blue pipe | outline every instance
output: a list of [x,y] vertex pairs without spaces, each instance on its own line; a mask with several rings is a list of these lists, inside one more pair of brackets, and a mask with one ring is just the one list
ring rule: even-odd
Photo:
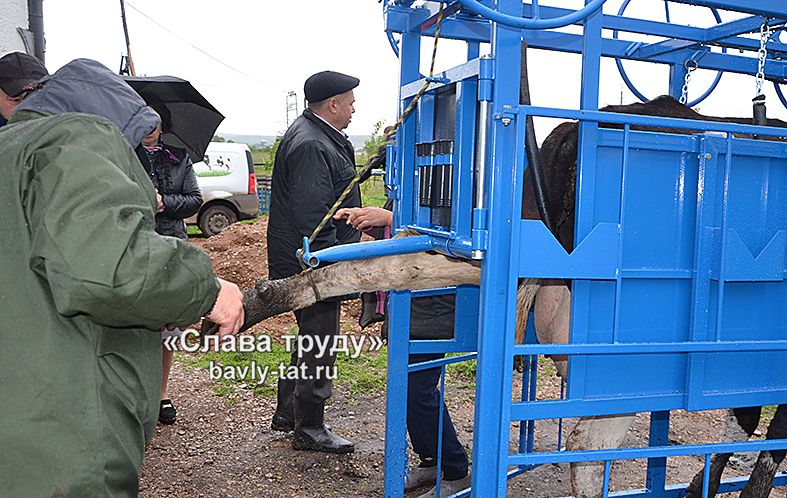
[[651,458],[701,455],[717,453],[732,453],[782,450],[787,447],[787,439],[774,439],[728,443],[714,443],[631,448],[553,452],[540,452],[525,454],[509,454],[508,465],[523,465],[553,463],[585,462],[609,460],[627,460]]
[[400,54],[398,45],[398,41],[394,38],[393,33],[389,32],[385,34],[387,34],[387,38],[392,49],[397,58],[399,58]]
[[[621,60],[618,56],[615,61],[619,73],[629,90],[642,102],[647,102],[651,100],[638,90],[628,75]],[[704,93],[694,100],[687,103],[687,107],[694,107],[703,101],[715,91],[723,75],[723,71],[718,71],[714,80],[708,89]],[[616,15],[623,16],[623,15],[631,0],[624,0]],[[710,8],[717,22],[721,24],[722,20],[718,12],[715,8]],[[613,39],[618,39],[618,30],[613,30]],[[669,23],[669,11],[667,6],[667,22]],[[727,53],[726,47],[722,47],[722,52]],[[665,2],[666,7],[668,2]]]
[[602,7],[606,0],[594,0],[583,8],[572,13],[564,16],[549,19],[525,18],[503,14],[482,4],[476,0],[458,0],[461,5],[474,13],[498,23],[511,27],[522,29],[547,29],[563,27],[583,20],[589,17],[596,12]]
[[312,268],[318,267],[322,261],[332,262],[373,258],[377,257],[421,252],[434,249],[436,244],[433,238],[427,235],[421,235],[394,239],[339,245],[331,247],[314,252],[310,252],[308,239],[304,237],[304,244],[303,249],[299,249],[298,254],[302,261]]

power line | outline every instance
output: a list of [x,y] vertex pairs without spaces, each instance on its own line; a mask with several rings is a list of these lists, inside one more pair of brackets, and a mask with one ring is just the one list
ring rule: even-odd
[[280,92],[286,93],[286,91],[276,86],[260,80],[239,69],[229,65],[175,33],[163,25],[140,10],[128,1],[125,1],[126,5],[151,22],[189,46],[209,58],[233,71],[238,73],[259,84]]

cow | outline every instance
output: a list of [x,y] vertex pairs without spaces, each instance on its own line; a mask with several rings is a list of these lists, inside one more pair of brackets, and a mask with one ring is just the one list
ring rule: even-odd
[[[255,287],[245,291],[246,318],[242,331],[273,315],[307,307],[322,299],[380,290],[416,290],[462,285],[478,285],[480,281],[479,262],[456,259],[430,252],[414,254],[389,256],[339,263],[281,280],[258,280]],[[550,202],[547,208],[555,221],[554,234],[563,247],[569,252],[573,249],[575,184],[577,161],[578,126],[575,121],[558,125],[544,141],[539,156]],[[570,308],[570,281],[522,279],[518,287],[516,337],[522,342],[529,312],[533,309],[537,338],[540,343],[568,344]],[[582,417],[566,440],[568,450],[587,450],[619,447],[634,420],[634,414],[609,416]],[[663,96],[649,102],[605,107],[601,111],[744,124],[750,124],[752,119],[703,116],[669,96]],[[776,469],[785,456],[784,451],[761,452],[751,477],[740,496],[744,498],[767,497]],[[571,485],[576,498],[593,498],[602,496],[603,465],[598,461],[571,464]],[[760,416],[760,407],[732,409],[726,419],[725,438],[734,441],[746,441],[756,429]],[[523,219],[541,219],[533,194],[534,181],[529,167],[525,173]],[[731,454],[713,455],[711,463],[709,496],[715,496],[723,470]],[[780,405],[766,435],[768,439],[787,437],[787,407]],[[694,477],[687,490],[687,497],[694,498],[702,496],[702,471]],[[554,359],[559,376],[566,378],[568,358],[555,355]],[[638,126],[633,129],[689,134],[691,131]],[[768,126],[787,127],[787,123],[779,120],[768,120]],[[203,325],[203,331],[211,331],[210,323]],[[600,123],[606,127],[623,127],[619,125]],[[399,237],[414,235],[405,230]]]

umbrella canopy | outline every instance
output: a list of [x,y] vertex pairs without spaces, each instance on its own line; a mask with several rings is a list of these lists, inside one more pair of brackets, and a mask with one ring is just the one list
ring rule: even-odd
[[163,128],[162,140],[169,145],[185,148],[194,162],[201,161],[210,142],[218,126],[224,118],[188,81],[172,76],[156,76],[152,77],[125,77],[126,82],[152,107],[161,115]]

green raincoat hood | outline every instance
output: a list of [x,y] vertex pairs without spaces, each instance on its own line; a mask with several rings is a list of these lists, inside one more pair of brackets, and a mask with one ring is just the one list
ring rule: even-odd
[[160,121],[158,114],[145,104],[144,100],[120,77],[98,62],[88,59],[75,59],[65,65],[52,75],[40,80],[37,86],[24,100],[16,111],[31,110],[53,115],[72,112],[96,115],[107,119],[117,126],[132,147],[139,145],[143,137],[150,133]]

